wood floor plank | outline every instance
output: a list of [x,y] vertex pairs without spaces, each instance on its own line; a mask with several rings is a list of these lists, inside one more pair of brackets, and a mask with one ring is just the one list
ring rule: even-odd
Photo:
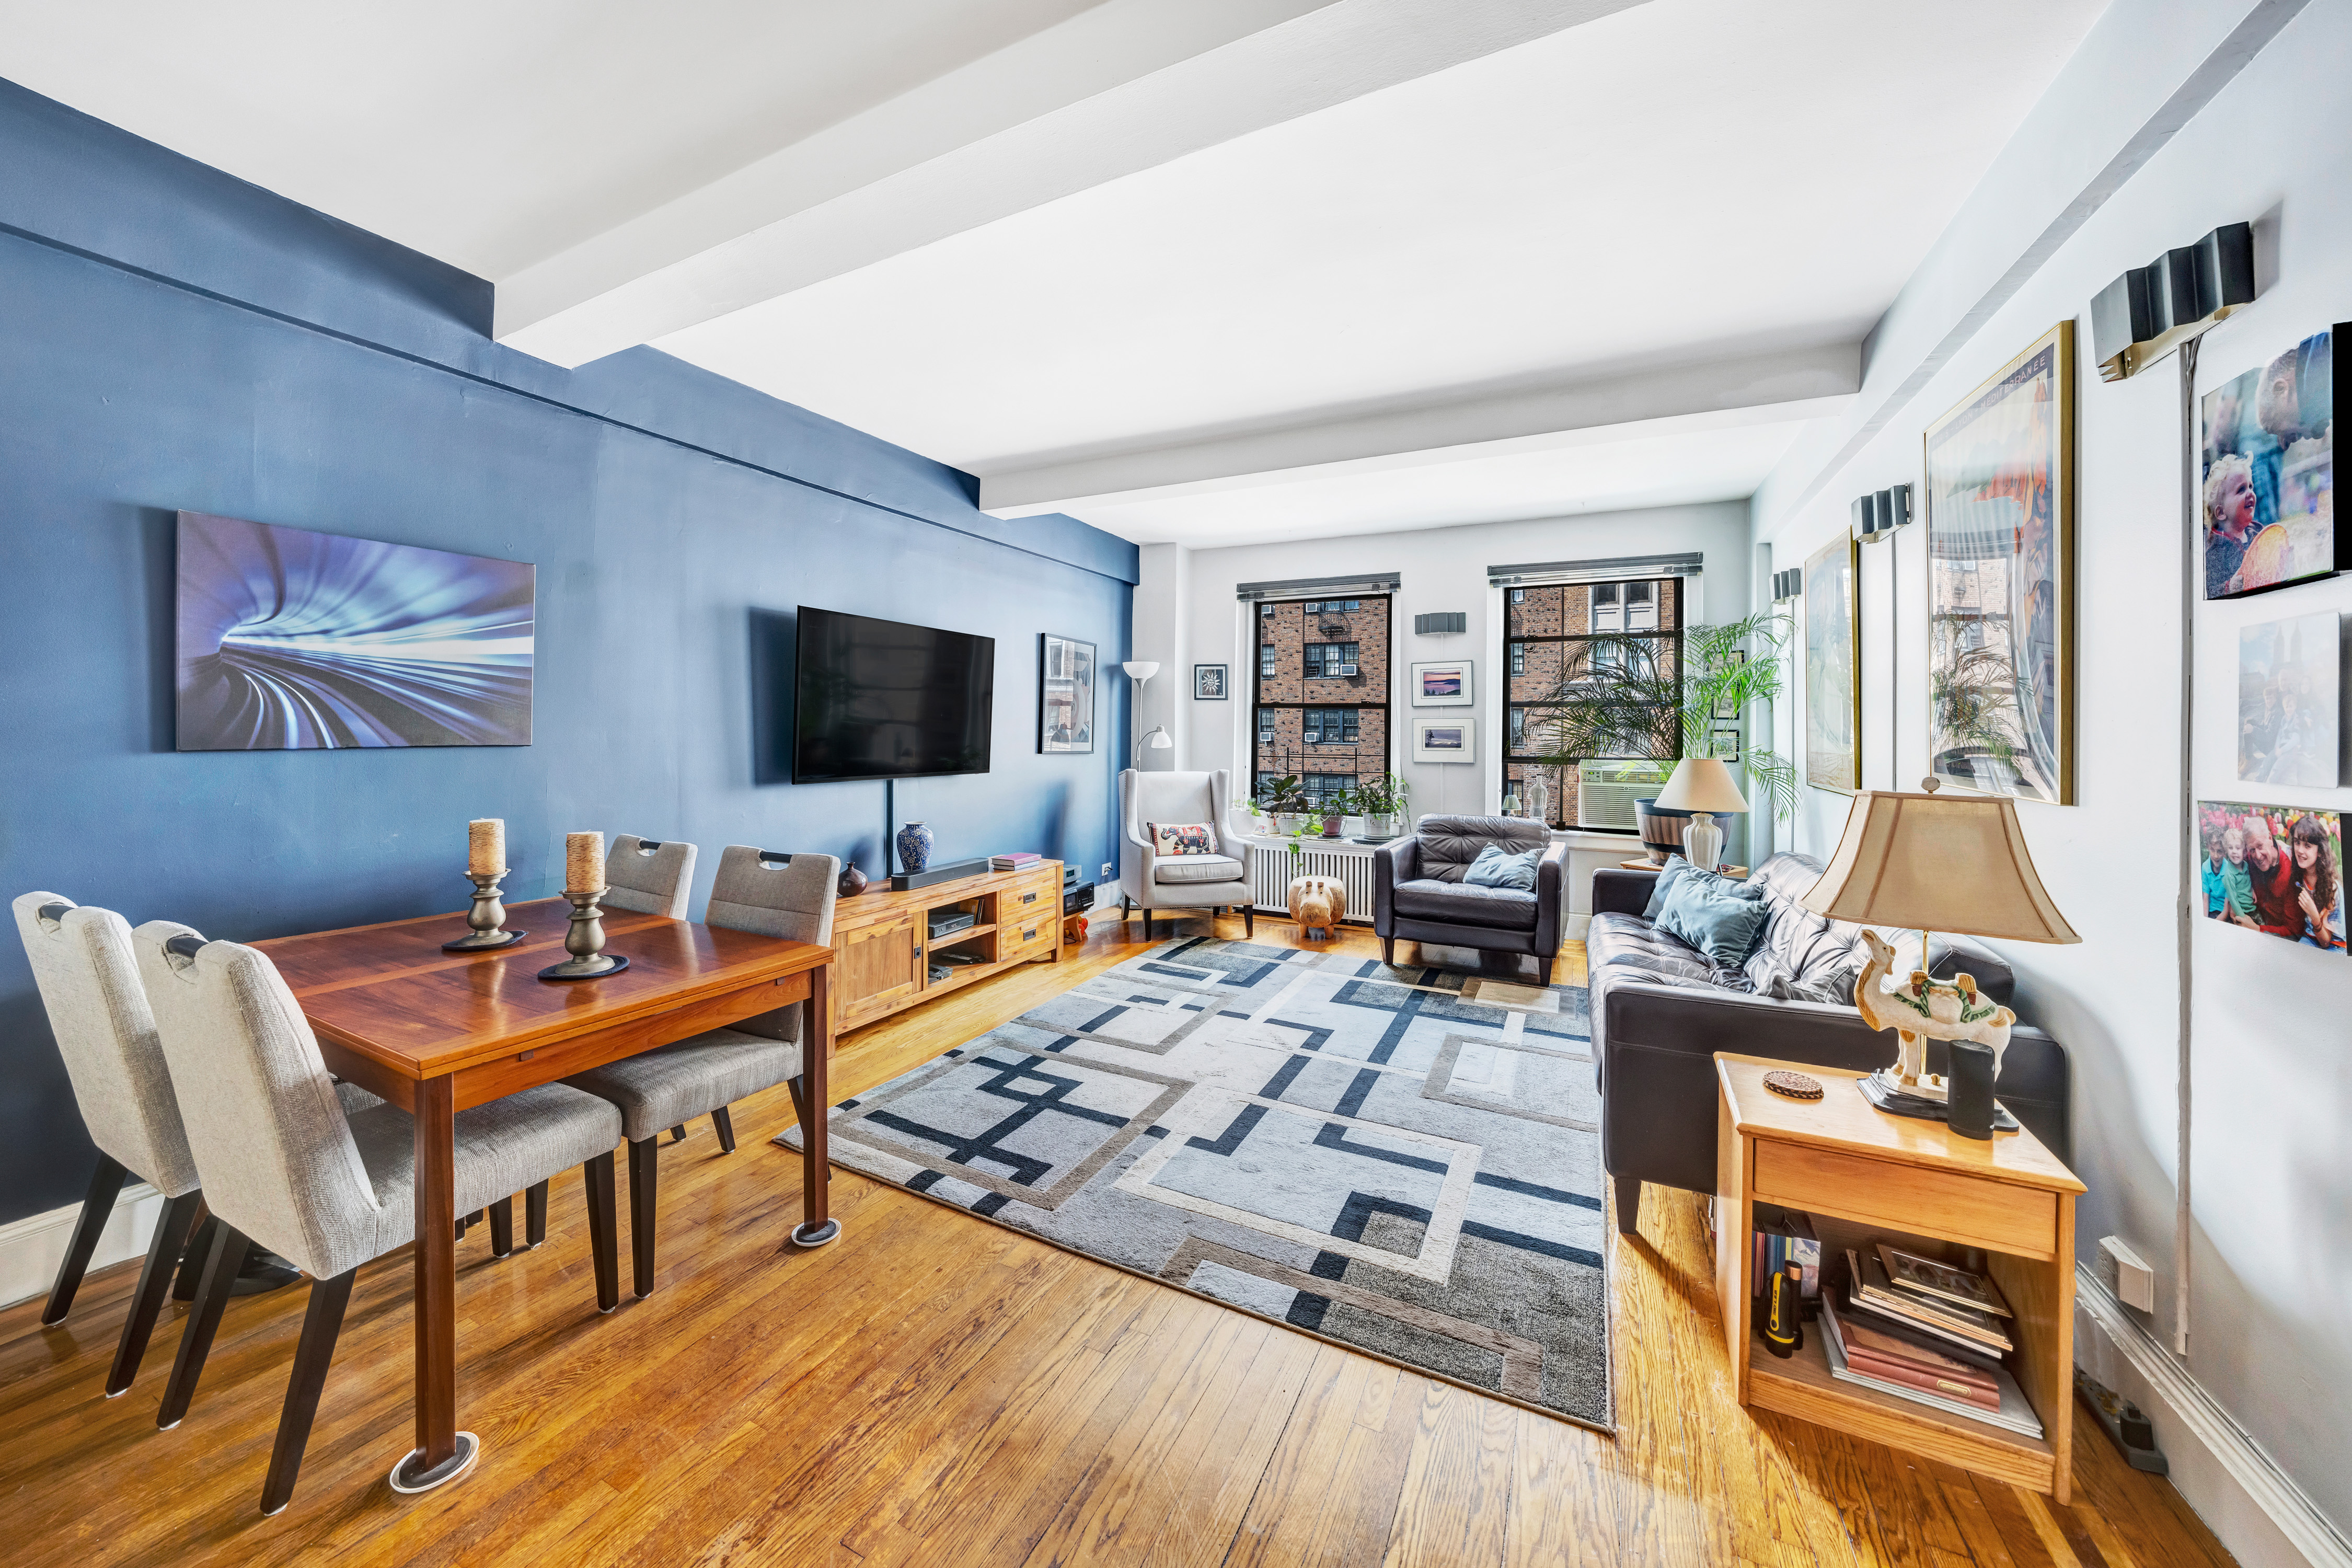
[[[2064,1510],[1994,1483],[1729,1404],[1701,1198],[1649,1187],[1638,1240],[1609,1234],[1618,1432],[1613,1439],[1336,1347],[1167,1286],[1134,1278],[845,1169],[833,1173],[841,1241],[804,1253],[783,1239],[800,1207],[798,1157],[764,1141],[793,1118],[781,1089],[738,1104],[739,1151],[721,1155],[706,1122],[663,1153],[659,1289],[606,1316],[595,1312],[580,1182],[555,1184],[546,1247],[494,1261],[478,1234],[459,1247],[460,1412],[487,1447],[476,1472],[424,1498],[397,1499],[383,1479],[410,1437],[411,1325],[406,1248],[362,1268],[293,1507],[267,1521],[255,1509],[302,1307],[302,1289],[232,1301],[188,1421],[160,1434],[152,1415],[185,1309],[167,1307],[139,1384],[118,1401],[99,1393],[138,1270],[132,1263],[91,1275],[67,1325],[40,1328],[37,1300],[0,1310],[0,1478],[10,1568],[174,1568],[208,1563],[395,1568],[514,1563],[951,1564],[1474,1563],[1920,1564],[1925,1568],[2229,1568],[2229,1559],[2166,1481],[2131,1470],[2087,1420],[2077,1420],[2076,1504]],[[860,1094],[1143,950],[1139,926],[1105,922],[1060,965],[1027,965],[843,1037],[832,1073],[838,1095]],[[1305,946],[1285,922],[1265,921],[1258,942]],[[1358,928],[1322,951],[1377,952]]]

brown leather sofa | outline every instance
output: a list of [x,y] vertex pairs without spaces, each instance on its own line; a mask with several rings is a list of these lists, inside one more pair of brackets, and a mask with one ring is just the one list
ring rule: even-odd
[[[1587,949],[1591,1037],[1601,1097],[1602,1160],[1614,1183],[1620,1230],[1634,1233],[1643,1181],[1711,1194],[1717,1190],[1717,1089],[1712,1058],[1718,1050],[1862,1072],[1895,1060],[1896,1035],[1869,1029],[1850,1002],[1853,974],[1861,967],[1860,928],[1815,915],[1796,902],[1822,873],[1819,861],[1785,853],[1768,859],[1751,879],[1771,910],[1756,952],[1740,969],[1718,965],[1643,918],[1659,872],[1610,868],[1596,872]],[[2003,1055],[1995,1093],[2021,1123],[2063,1160],[2070,1158],[2069,1066],[2063,1047],[2042,1030],[2020,1024]],[[1995,1002],[2011,1005],[2015,979],[2009,964],[1991,950],[1964,938],[1937,938],[1931,943],[1929,971],[1941,979],[1965,970]],[[1930,1041],[1929,1069],[1944,1071],[1944,1047]]]

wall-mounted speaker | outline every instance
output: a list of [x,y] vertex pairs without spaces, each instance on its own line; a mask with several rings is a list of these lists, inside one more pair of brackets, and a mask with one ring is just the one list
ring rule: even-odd
[[2117,381],[2137,373],[2185,341],[2200,334],[2255,298],[2252,225],[2240,223],[2219,227],[2191,246],[2170,250],[2145,267],[2126,271],[2101,290],[2092,301],[2093,333],[2098,370],[2103,381]]
[[1452,612],[1415,615],[1413,628],[1416,635],[1424,636],[1465,634],[1466,630],[1467,612]]
[[1853,536],[1862,543],[1872,543],[1892,537],[1895,531],[1911,521],[1911,486],[1900,485],[1858,497],[1852,503]]

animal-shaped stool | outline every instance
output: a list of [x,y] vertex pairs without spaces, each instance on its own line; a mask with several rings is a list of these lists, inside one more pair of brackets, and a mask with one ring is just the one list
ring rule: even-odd
[[1344,919],[1348,906],[1344,885],[1331,879],[1317,875],[1307,875],[1294,879],[1287,890],[1287,905],[1292,917],[1310,940],[1329,938],[1333,928]]

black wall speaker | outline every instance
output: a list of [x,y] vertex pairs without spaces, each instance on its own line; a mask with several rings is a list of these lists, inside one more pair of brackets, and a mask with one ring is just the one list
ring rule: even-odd
[[2101,379],[2116,382],[2136,373],[2186,338],[2196,334],[2255,297],[2252,225],[2240,223],[2221,226],[2191,246],[2170,250],[2145,267],[2126,271],[2101,290],[2092,301],[2093,338]]
[[1413,627],[1415,634],[1423,636],[1462,634],[1466,632],[1466,612],[1453,612],[1416,615]]

